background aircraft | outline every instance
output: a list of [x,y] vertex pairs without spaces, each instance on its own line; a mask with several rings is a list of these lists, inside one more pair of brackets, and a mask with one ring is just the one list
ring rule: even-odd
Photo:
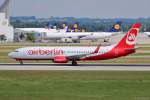
[[111,36],[116,35],[122,32],[118,32],[121,30],[121,22],[118,22],[114,24],[112,28],[111,28],[109,32],[74,32],[73,30],[70,32],[68,32],[68,26],[65,26],[64,29],[58,29],[60,30],[48,28],[16,28],[16,30],[19,30],[23,32],[32,32],[39,33],[43,34],[41,33],[46,33],[46,36],[41,38],[44,38],[52,40],[59,40],[61,42],[70,42],[79,43],[81,39],[82,40],[92,40],[105,39],[110,37]]
[[149,37],[150,37],[150,32],[143,32]]
[[131,54],[135,52],[135,48],[136,38],[138,34],[139,30],[139,29],[141,26],[140,22],[136,24],[134,24],[130,30],[128,32],[121,40],[118,44],[110,45],[112,46],[107,46],[103,47],[99,45],[100,46],[94,47],[28,47],[16,49],[16,50],[8,54],[8,56],[14,59],[16,59],[16,61],[18,61],[22,64],[23,64],[23,60],[51,60],[55,63],[67,63],[70,61],[72,61],[72,65],[77,65],[77,61],[97,60],[103,60],[116,58],[124,56]]

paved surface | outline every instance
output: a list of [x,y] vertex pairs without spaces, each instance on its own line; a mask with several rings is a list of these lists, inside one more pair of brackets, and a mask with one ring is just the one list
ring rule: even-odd
[[73,66],[70,64],[60,64],[62,65],[56,64],[27,64],[23,65],[13,64],[1,64],[0,66],[0,70],[71,70],[69,71],[73,70],[86,71],[93,71],[97,70],[102,71],[100,70],[104,71],[102,70],[106,71],[104,70],[109,71],[150,71],[150,64],[81,64],[77,66]]

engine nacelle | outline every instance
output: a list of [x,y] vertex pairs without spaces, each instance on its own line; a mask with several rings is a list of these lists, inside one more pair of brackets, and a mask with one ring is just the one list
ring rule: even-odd
[[64,56],[58,56],[54,57],[54,58],[53,62],[56,63],[67,63],[69,60]]
[[59,41],[61,42],[66,43],[72,43],[73,42],[71,38],[63,38]]
[[80,38],[78,37],[71,37],[72,40],[78,40]]

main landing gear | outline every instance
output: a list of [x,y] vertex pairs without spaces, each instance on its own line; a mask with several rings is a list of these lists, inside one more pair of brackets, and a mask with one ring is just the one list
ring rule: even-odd
[[73,60],[72,63],[73,66],[77,66],[78,65],[77,61]]
[[16,61],[17,61],[21,64],[19,65],[23,65],[23,60],[19,59],[16,59]]
[[23,65],[23,61],[21,60],[19,61],[20,65]]

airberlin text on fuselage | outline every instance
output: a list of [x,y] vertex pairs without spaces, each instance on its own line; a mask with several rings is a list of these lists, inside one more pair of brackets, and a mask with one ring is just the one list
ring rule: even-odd
[[45,50],[40,49],[36,50],[29,50],[27,51],[28,55],[62,55],[63,54],[63,50],[54,49],[50,50]]

